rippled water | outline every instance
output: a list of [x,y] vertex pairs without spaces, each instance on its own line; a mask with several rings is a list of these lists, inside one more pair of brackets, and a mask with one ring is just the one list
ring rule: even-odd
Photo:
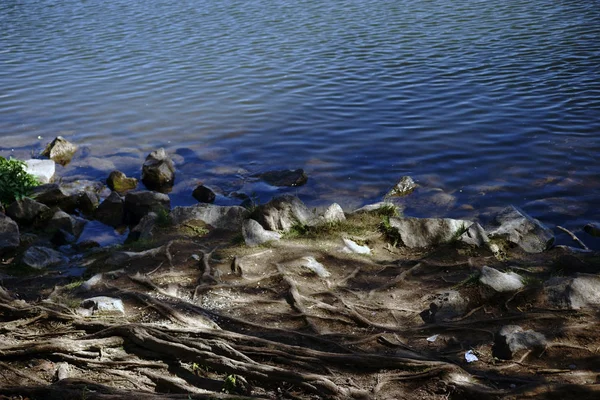
[[[292,190],[313,206],[336,200],[349,207],[378,200],[401,175],[412,175],[424,188],[406,213],[417,215],[477,216],[496,207],[515,204],[550,225],[560,224],[580,233],[583,223],[600,217],[600,1],[493,1],[323,0],[319,1],[213,0],[147,1],[137,0],[1,0],[0,11],[0,155],[30,156],[59,133],[83,147],[75,160],[59,175],[104,178],[113,167],[135,176],[147,152],[162,146],[175,155],[179,178],[173,194],[175,204],[191,204],[190,191],[200,179],[223,193],[242,191],[265,200],[280,190],[253,182],[248,176],[269,169],[304,168],[310,177],[308,185]],[[227,205],[234,201],[222,195],[218,201]]]

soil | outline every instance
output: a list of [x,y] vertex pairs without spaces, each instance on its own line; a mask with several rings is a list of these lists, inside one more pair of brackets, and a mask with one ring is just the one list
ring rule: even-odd
[[[576,255],[559,248],[534,256],[512,249],[501,261],[486,251],[454,244],[416,251],[390,245],[372,222],[358,219],[324,232],[302,232],[259,247],[247,248],[234,233],[219,230],[187,229],[166,226],[155,231],[153,241],[134,244],[127,248],[90,249],[83,259],[88,268],[86,278],[102,272],[102,280],[87,290],[82,280],[49,273],[15,277],[10,262],[2,266],[3,281],[0,290],[0,399],[364,399],[432,399],[600,398],[600,342],[599,309],[561,310],[550,308],[544,301],[542,282],[552,275],[573,273],[566,266],[577,265],[598,271],[598,255]],[[491,355],[495,335],[504,325],[518,325],[544,334],[549,344],[541,351],[523,351],[506,361]],[[520,291],[507,294],[489,294],[476,280],[483,265],[521,273],[528,285]],[[105,295],[123,300],[126,312],[84,314],[80,305],[83,299]],[[465,302],[453,312],[431,316],[430,307],[437,294],[457,291]],[[372,255],[343,253],[342,236],[370,246]],[[327,271],[319,275],[307,267],[305,257],[314,257]],[[464,354],[471,349],[479,360],[468,364]],[[134,257],[114,255],[125,250],[138,252]],[[349,229],[353,224],[363,224],[359,229]]]

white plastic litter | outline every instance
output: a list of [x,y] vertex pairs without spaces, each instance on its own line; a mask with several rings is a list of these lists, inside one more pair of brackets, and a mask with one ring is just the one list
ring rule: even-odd
[[360,254],[371,254],[371,249],[367,246],[365,246],[359,245],[353,241],[349,239],[343,238],[343,241],[345,245],[344,249],[345,251]]
[[474,354],[473,350],[470,350],[465,353],[465,358],[468,363],[478,361],[478,357]]
[[323,264],[319,263],[314,257],[310,256],[303,257],[303,259],[306,260],[306,263],[302,265],[315,273],[320,277],[322,278],[326,278],[330,276],[331,274],[326,269]]
[[432,336],[431,336],[426,339],[429,342],[435,342],[439,336],[439,334],[437,334]]

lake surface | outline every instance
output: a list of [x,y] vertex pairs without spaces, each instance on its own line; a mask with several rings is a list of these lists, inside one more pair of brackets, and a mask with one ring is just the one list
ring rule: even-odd
[[[279,192],[293,192],[315,207],[336,201],[348,208],[379,200],[400,176],[411,175],[422,187],[407,204],[406,214],[481,218],[499,208],[513,203],[550,226],[562,225],[576,232],[587,243],[600,249],[600,243],[580,231],[585,222],[600,220],[600,1],[496,1],[320,0],[271,1],[193,0],[1,0],[0,15],[0,155],[28,158],[58,134],[81,146],[73,163],[57,172],[65,178],[86,177],[103,180],[114,167],[137,177],[147,153],[162,146],[173,155],[178,167],[177,183],[172,194],[174,205],[195,203],[190,193],[199,180],[219,191],[219,204],[239,204],[228,194],[238,190],[264,201]],[[307,186],[281,190],[255,181],[250,176],[269,169],[304,168],[310,178]],[[558,240],[571,243],[564,234]]]

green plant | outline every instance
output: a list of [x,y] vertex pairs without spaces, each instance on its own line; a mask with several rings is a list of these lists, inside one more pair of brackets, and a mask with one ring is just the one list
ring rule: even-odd
[[165,227],[171,225],[171,220],[170,215],[168,210],[162,207],[156,211],[157,216],[156,219],[156,223],[158,226]]
[[395,247],[400,243],[402,243],[401,237],[397,229],[391,226],[389,216],[384,215],[381,217],[381,221],[378,227],[379,231],[381,232],[385,239]]
[[228,375],[225,379],[223,383],[222,391],[229,394],[233,394],[237,392],[236,377],[235,375]]
[[6,205],[10,204],[16,200],[20,200],[25,197],[31,194],[33,188],[40,184],[39,180],[34,176],[25,171],[25,162],[11,158],[7,160],[6,158],[0,157],[0,202]]

